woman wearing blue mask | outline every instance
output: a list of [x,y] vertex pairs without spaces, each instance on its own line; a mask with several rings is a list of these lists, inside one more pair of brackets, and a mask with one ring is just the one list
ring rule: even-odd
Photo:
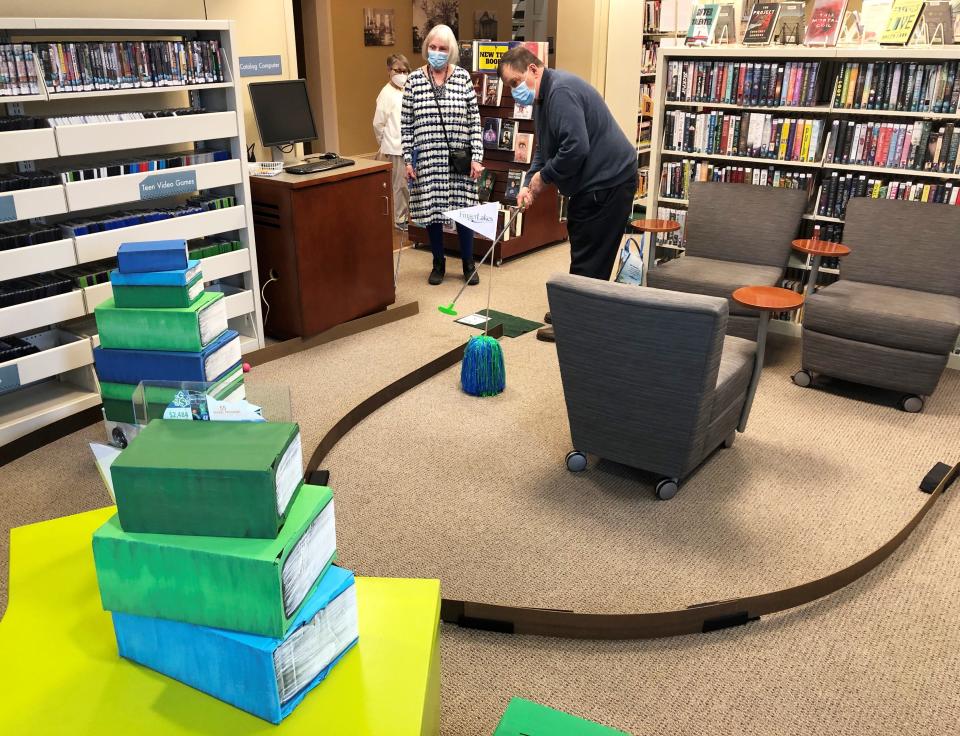
[[[410,220],[428,230],[434,265],[427,282],[433,285],[441,284],[445,274],[445,259],[443,247],[443,212],[478,204],[477,178],[481,175],[483,150],[478,104],[469,73],[457,65],[459,58],[457,40],[448,25],[437,25],[430,30],[423,43],[422,52],[428,63],[411,73],[404,88],[401,116],[401,132],[403,152],[410,189]],[[473,252],[473,231],[457,223],[464,278],[468,278],[474,269]],[[469,279],[471,285],[479,283],[478,275]]]

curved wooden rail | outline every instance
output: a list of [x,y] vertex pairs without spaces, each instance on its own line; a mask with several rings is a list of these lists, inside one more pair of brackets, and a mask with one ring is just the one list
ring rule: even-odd
[[[908,537],[960,473],[960,463],[954,465],[913,518],[888,542],[856,563],[819,579],[781,590],[735,599],[693,605],[685,609],[646,613],[598,614],[442,599],[441,620],[461,626],[508,633],[543,635],[570,638],[613,639],[646,639],[706,632],[746,624],[763,616],[791,609],[819,599],[839,590],[865,575],[890,556]],[[326,433],[307,464],[307,476],[316,470],[339,440],[364,419],[398,396],[459,362],[466,344],[455,348],[388,385],[353,408]],[[488,333],[497,339],[503,335],[501,326]]]

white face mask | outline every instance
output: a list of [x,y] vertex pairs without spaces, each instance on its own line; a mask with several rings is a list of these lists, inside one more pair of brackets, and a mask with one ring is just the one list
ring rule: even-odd
[[391,77],[391,81],[395,86],[399,88],[403,88],[407,80],[408,76],[407,74],[393,74]]

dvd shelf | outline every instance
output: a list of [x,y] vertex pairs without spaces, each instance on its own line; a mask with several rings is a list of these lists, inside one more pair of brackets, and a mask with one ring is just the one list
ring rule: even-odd
[[[844,210],[851,196],[917,200],[933,206],[956,206],[960,201],[960,67],[954,46],[889,48],[885,47],[716,46],[696,48],[663,46],[658,54],[647,206],[648,218],[675,219],[686,210],[689,181],[726,181],[807,189],[810,203],[797,226],[798,235],[842,242]],[[682,232],[651,243],[646,262],[653,264],[681,256],[683,248]],[[783,282],[801,292],[810,273],[809,259],[793,254]],[[799,336],[803,314],[772,322],[772,329]],[[819,270],[818,285],[838,278],[837,264],[826,263]],[[954,355],[949,366],[960,369],[960,355]]]
[[[0,341],[8,347],[0,355],[0,445],[101,403],[91,351],[99,343],[92,317],[95,306],[112,295],[107,275],[122,241],[184,239],[201,262],[208,289],[223,291],[230,326],[240,332],[244,353],[263,347],[246,155],[243,111],[234,78],[237,65],[233,22],[196,20],[0,18],[0,58],[8,61],[0,89]],[[83,99],[83,106],[71,111],[69,101]],[[111,99],[98,106],[97,99],[124,96],[124,102]]]

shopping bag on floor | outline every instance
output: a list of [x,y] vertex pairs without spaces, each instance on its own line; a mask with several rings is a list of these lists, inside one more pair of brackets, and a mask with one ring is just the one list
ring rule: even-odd
[[619,254],[619,258],[615,281],[619,283],[638,285],[642,284],[643,272],[643,250],[637,239],[631,236],[625,236],[623,240]]

